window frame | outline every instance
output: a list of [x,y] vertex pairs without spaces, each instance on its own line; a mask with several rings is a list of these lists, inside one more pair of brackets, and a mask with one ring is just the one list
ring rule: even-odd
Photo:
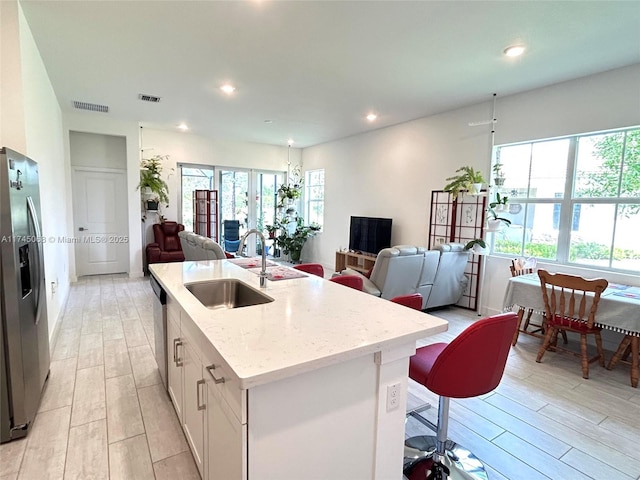
[[[493,150],[491,166],[499,162],[501,148],[523,145],[530,145],[529,156],[529,164],[527,178],[527,197],[517,197],[517,203],[521,204],[525,212],[522,223],[526,226],[531,205],[559,204],[560,210],[558,232],[556,243],[556,259],[538,259],[545,262],[581,268],[589,268],[613,272],[639,274],[637,270],[617,268],[612,266],[614,258],[615,240],[617,224],[617,214],[613,217],[613,224],[611,232],[610,251],[607,266],[582,262],[570,262],[571,237],[574,220],[573,213],[576,205],[584,204],[595,205],[613,205],[616,213],[620,204],[640,204],[640,197],[622,196],[613,196],[591,197],[577,196],[575,192],[577,182],[576,175],[579,160],[578,151],[578,145],[581,138],[634,132],[640,130],[640,126],[633,126],[624,128],[578,134],[566,136],[518,142],[496,145]],[[569,141],[563,194],[561,198],[539,197],[531,197],[532,159],[535,145],[564,139]],[[491,255],[513,258],[513,254],[499,252],[495,251],[496,239],[494,234],[491,239]],[[526,234],[520,240],[520,255],[525,257]],[[626,138],[621,159],[621,169],[627,157]],[[509,203],[514,202],[514,198],[510,198]],[[494,186],[490,191],[496,191]]]
[[[310,224],[311,217],[310,213],[312,209],[312,204],[322,204],[322,222],[317,222],[321,227],[320,232],[324,227],[324,205],[326,177],[326,172],[324,168],[318,168],[305,171],[304,192],[304,217],[306,222]],[[322,191],[322,198],[311,198],[311,187],[321,187]],[[322,183],[312,184],[310,180],[315,172],[322,172]]]

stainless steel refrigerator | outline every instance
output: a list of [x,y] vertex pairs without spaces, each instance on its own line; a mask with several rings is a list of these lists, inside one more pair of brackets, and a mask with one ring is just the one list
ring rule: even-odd
[[39,175],[37,162],[7,148],[1,148],[0,153],[0,284],[1,290],[0,327],[0,395],[0,443],[23,437],[29,432],[39,406],[42,391],[49,374],[50,358],[44,272],[43,245],[40,218]]

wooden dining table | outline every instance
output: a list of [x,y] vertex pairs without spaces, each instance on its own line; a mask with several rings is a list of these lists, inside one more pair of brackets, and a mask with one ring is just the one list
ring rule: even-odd
[[[610,283],[601,296],[596,317],[596,325],[605,329],[625,334],[625,348],[620,347],[614,356],[614,362],[609,365],[610,369],[618,360],[628,344],[631,356],[631,377],[633,387],[637,386],[640,374],[639,357],[638,351],[640,342],[640,287]],[[503,304],[504,311],[512,311],[516,309],[522,311],[530,309],[539,314],[544,314],[545,306],[542,297],[540,279],[536,273],[509,278]]]

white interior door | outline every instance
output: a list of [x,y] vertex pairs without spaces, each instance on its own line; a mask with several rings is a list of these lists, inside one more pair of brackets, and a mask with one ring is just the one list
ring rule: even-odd
[[128,268],[128,237],[126,199],[126,176],[124,170],[110,169],[96,169],[77,167],[73,169],[73,199],[76,276],[126,272]]

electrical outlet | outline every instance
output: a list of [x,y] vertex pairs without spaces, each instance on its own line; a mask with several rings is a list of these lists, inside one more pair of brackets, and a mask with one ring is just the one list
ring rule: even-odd
[[388,385],[387,388],[387,410],[388,412],[399,408],[400,404],[400,390],[401,384],[397,382],[396,384]]

